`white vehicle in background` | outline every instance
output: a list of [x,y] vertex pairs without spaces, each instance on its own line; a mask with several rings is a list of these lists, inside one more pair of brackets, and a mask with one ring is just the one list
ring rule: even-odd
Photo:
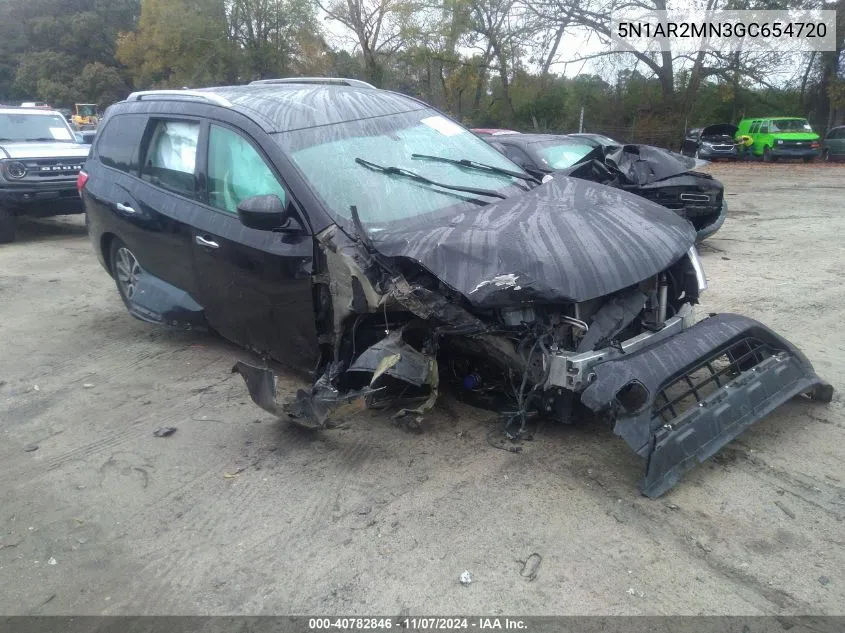
[[76,180],[89,151],[89,146],[81,144],[81,137],[75,133],[60,112],[38,107],[0,107],[0,243],[14,242],[17,219],[21,216],[41,217],[82,213],[83,207],[76,188]]

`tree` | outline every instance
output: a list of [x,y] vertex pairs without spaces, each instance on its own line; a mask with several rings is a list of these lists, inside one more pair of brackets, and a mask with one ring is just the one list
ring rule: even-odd
[[235,80],[233,50],[229,40],[223,0],[142,0],[140,19],[136,30],[121,35],[118,41],[116,58],[127,66],[137,87],[175,87],[205,85]]
[[245,79],[252,79],[285,76],[295,71],[297,65],[305,62],[303,53],[306,46],[319,47],[321,40],[317,38],[316,15],[316,5],[310,0],[231,0],[227,5],[227,15],[230,38],[237,47],[242,59],[242,73]]
[[325,12],[329,19],[337,21],[352,32],[363,56],[365,73],[367,79],[376,86],[382,86],[383,70],[381,58],[392,55],[401,49],[413,27],[415,8],[414,0],[316,0],[319,7]]

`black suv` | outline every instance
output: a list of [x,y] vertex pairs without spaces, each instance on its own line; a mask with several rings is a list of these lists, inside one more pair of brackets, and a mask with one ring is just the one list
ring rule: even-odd
[[615,423],[615,431],[649,462],[643,492],[660,495],[699,459],[707,457],[782,402],[802,392],[828,401],[832,393],[799,350],[763,325],[738,315],[714,315],[695,324],[692,310],[706,284],[692,225],[661,205],[624,191],[585,180],[550,176],[543,184],[457,123],[418,100],[351,80],[293,79],[199,90],[138,92],[108,110],[80,180],[93,246],[132,314],[150,322],[211,327],[232,340],[312,374],[313,384],[288,403],[276,402],[274,375],[266,368],[237,363],[253,400],[263,408],[309,427],[324,428],[354,407],[396,405],[415,418],[432,405],[445,382],[472,401],[509,413],[504,421],[510,438],[522,433],[528,421],[542,414],[567,422],[576,403]]
[[78,174],[90,148],[80,144],[80,138],[72,130],[60,112],[42,108],[0,107],[0,244],[14,241],[17,218],[21,216],[38,217],[80,213],[84,210],[76,188]]

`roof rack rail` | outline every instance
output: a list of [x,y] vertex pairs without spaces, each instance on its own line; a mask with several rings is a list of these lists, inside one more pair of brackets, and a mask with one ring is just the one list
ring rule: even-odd
[[376,89],[373,85],[358,79],[327,77],[291,77],[287,78],[266,79],[251,81],[250,85],[296,84],[314,84],[343,85],[352,87]]
[[231,107],[232,104],[226,99],[214,93],[191,90],[149,90],[145,91],[133,92],[127,97],[126,101],[140,101],[146,98],[154,99],[158,98],[180,100],[189,100],[204,101],[225,107]]

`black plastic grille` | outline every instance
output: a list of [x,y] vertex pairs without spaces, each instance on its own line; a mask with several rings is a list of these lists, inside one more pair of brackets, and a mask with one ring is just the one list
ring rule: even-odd
[[707,359],[693,369],[671,383],[659,392],[655,400],[653,417],[662,419],[663,423],[668,423],[693,407],[741,373],[750,369],[775,354],[775,350],[756,338],[745,338]]

